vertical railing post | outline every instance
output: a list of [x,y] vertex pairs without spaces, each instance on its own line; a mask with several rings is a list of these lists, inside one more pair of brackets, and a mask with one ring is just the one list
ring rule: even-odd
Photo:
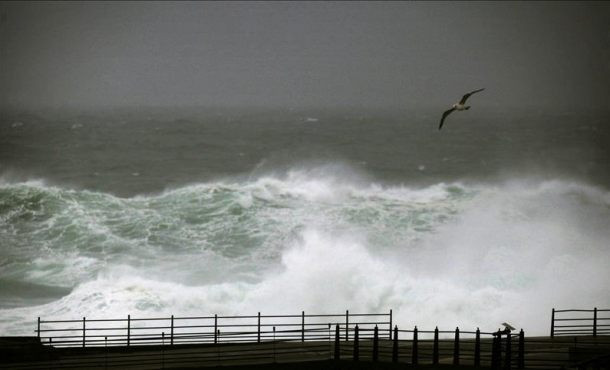
[[377,362],[378,361],[379,349],[379,343],[378,326],[376,325],[374,329],[373,347],[372,358],[373,362]]
[[436,365],[439,363],[439,332],[438,327],[436,327],[434,333],[433,352],[433,364]]
[[161,363],[161,369],[164,369],[165,351],[165,332],[162,332],[162,338],[161,356],[162,354]]
[[492,348],[491,365],[491,369],[495,370],[496,369],[498,368],[498,334],[493,332]]
[[301,327],[301,338],[302,344],[305,340],[305,313],[306,312],[302,311],[302,315],[301,315],[302,320]]
[[329,353],[329,358],[332,359],[332,350],[331,329],[331,325],[332,324],[328,323],[328,335]]
[[83,317],[82,328],[82,347],[85,348],[86,338],[86,319],[87,318]]
[[128,315],[127,322],[127,346],[130,346],[130,315]]
[[415,326],[413,332],[412,354],[412,365],[417,365],[418,363],[418,331],[417,326]]
[[597,333],[597,309],[595,306],[594,310],[593,325],[593,336],[596,337]]
[[170,337],[170,345],[172,345],[173,347],[174,333],[174,315],[171,315],[171,320]]
[[258,313],[257,330],[257,343],[260,343],[261,341],[261,315],[259,311]]
[[504,366],[505,370],[509,370],[511,369],[512,355],[512,337],[511,333],[507,330],[506,337],[505,362]]
[[108,351],[107,336],[105,336],[104,339],[105,352],[104,359],[104,368],[105,370],[107,369],[108,361]]
[[502,332],[499,327],[498,332],[498,334],[497,339],[498,337],[497,344],[497,369],[500,369],[502,366]]
[[37,338],[40,339],[40,331],[41,321],[39,316],[37,319]]
[[396,363],[397,361],[398,363],[398,327],[396,326],[395,325],[394,330],[393,346],[392,355],[392,362]]
[[492,349],[491,358],[491,363],[490,368],[493,370],[495,370],[497,367],[497,334],[495,333],[493,333],[493,337],[491,351]]
[[350,311],[346,310],[346,317],[345,334],[345,341],[348,341],[349,339],[348,329],[349,325],[349,312]]
[[480,330],[481,329],[477,328],[475,336],[475,340],[474,359],[474,367],[480,367],[480,340]]
[[338,323],[336,326],[335,335],[334,357],[334,358],[336,361],[340,360],[340,331]]
[[457,327],[456,326],[454,344],[453,363],[455,366],[459,365],[460,359],[460,346],[459,339],[460,341],[459,332],[459,328]]
[[525,368],[524,359],[524,345],[525,347],[524,338],[524,333],[523,329],[521,329],[519,334],[518,355],[518,369],[523,369]]
[[[220,346],[213,346],[216,348],[217,360],[217,366],[220,366],[221,362],[221,357],[220,353],[221,349]],[[214,332],[215,342],[216,344],[216,340],[217,336],[219,336],[220,333],[215,330]]]
[[392,309],[390,309],[389,318],[389,338],[391,341],[392,337],[392,333],[393,315]]
[[214,344],[217,344],[218,342],[218,335],[217,330],[218,332],[218,328],[217,321],[218,323],[218,318],[217,314],[215,314],[214,319]]
[[551,326],[551,330],[550,335],[552,339],[554,336],[554,330],[555,314],[555,310],[553,307],[552,311]]
[[356,325],[354,331],[355,329],[354,336],[354,340],[353,359],[355,361],[359,361],[359,327],[360,326]]

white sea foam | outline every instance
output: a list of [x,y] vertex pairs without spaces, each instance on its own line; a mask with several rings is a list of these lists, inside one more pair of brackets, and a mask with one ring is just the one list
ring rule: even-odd
[[[40,183],[4,185],[4,192],[12,186],[44,193],[53,193],[55,205],[39,215],[46,231],[27,243],[44,243],[47,252],[37,255],[33,264],[5,264],[3,274],[75,288],[66,297],[44,305],[0,310],[0,331],[12,334],[29,332],[36,316],[59,318],[179,315],[270,313],[274,314],[306,312],[383,311],[393,308],[397,324],[405,326],[494,329],[506,320],[536,335],[547,332],[550,308],[574,306],[587,307],[602,306],[610,300],[607,241],[610,236],[610,192],[582,184],[562,181],[537,182],[519,181],[495,185],[439,184],[423,188],[391,187],[351,180],[327,169],[313,171],[292,170],[282,176],[265,176],[243,183],[229,181],[188,186],[155,195],[121,199],[107,194],[51,189]],[[4,218],[16,232],[10,239],[18,244],[27,238],[21,231],[38,224],[22,220],[31,211],[23,210]],[[18,259],[15,246],[4,244],[5,260]],[[15,200],[20,204],[30,196]]]

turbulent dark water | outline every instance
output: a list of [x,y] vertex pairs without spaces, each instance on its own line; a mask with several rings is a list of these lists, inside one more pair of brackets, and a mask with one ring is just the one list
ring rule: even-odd
[[30,334],[36,317],[93,317],[221,314],[262,312],[269,313],[371,311],[393,310],[403,325],[497,328],[505,320],[533,332],[546,333],[551,307],[601,307],[610,303],[610,246],[610,127],[607,113],[567,114],[470,112],[454,116],[439,133],[436,114],[271,111],[156,111],[55,114],[2,113],[0,125],[0,333]]

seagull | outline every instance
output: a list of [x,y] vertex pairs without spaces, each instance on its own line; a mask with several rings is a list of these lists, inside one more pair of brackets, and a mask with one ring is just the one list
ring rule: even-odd
[[449,114],[456,110],[459,111],[466,110],[470,109],[470,106],[465,106],[466,101],[471,95],[484,90],[484,88],[481,88],[468,93],[464,95],[458,103],[452,105],[452,108],[444,112],[441,119],[439,127],[439,131],[441,129],[446,118]]
[[505,322],[504,322],[501,324],[505,327],[504,331],[509,333],[514,330],[516,329],[511,325]]

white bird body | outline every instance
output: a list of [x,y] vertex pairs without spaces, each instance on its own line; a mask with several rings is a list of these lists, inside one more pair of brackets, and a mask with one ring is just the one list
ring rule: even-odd
[[452,108],[444,112],[441,119],[439,126],[439,130],[441,129],[447,116],[454,111],[462,111],[470,109],[470,106],[466,106],[465,104],[467,99],[473,94],[477,93],[484,90],[484,88],[482,88],[470,92],[464,95],[463,96],[459,102],[452,105]]
[[452,108],[458,111],[461,111],[466,110],[470,108],[470,106],[466,106],[465,104],[456,103],[452,105]]

